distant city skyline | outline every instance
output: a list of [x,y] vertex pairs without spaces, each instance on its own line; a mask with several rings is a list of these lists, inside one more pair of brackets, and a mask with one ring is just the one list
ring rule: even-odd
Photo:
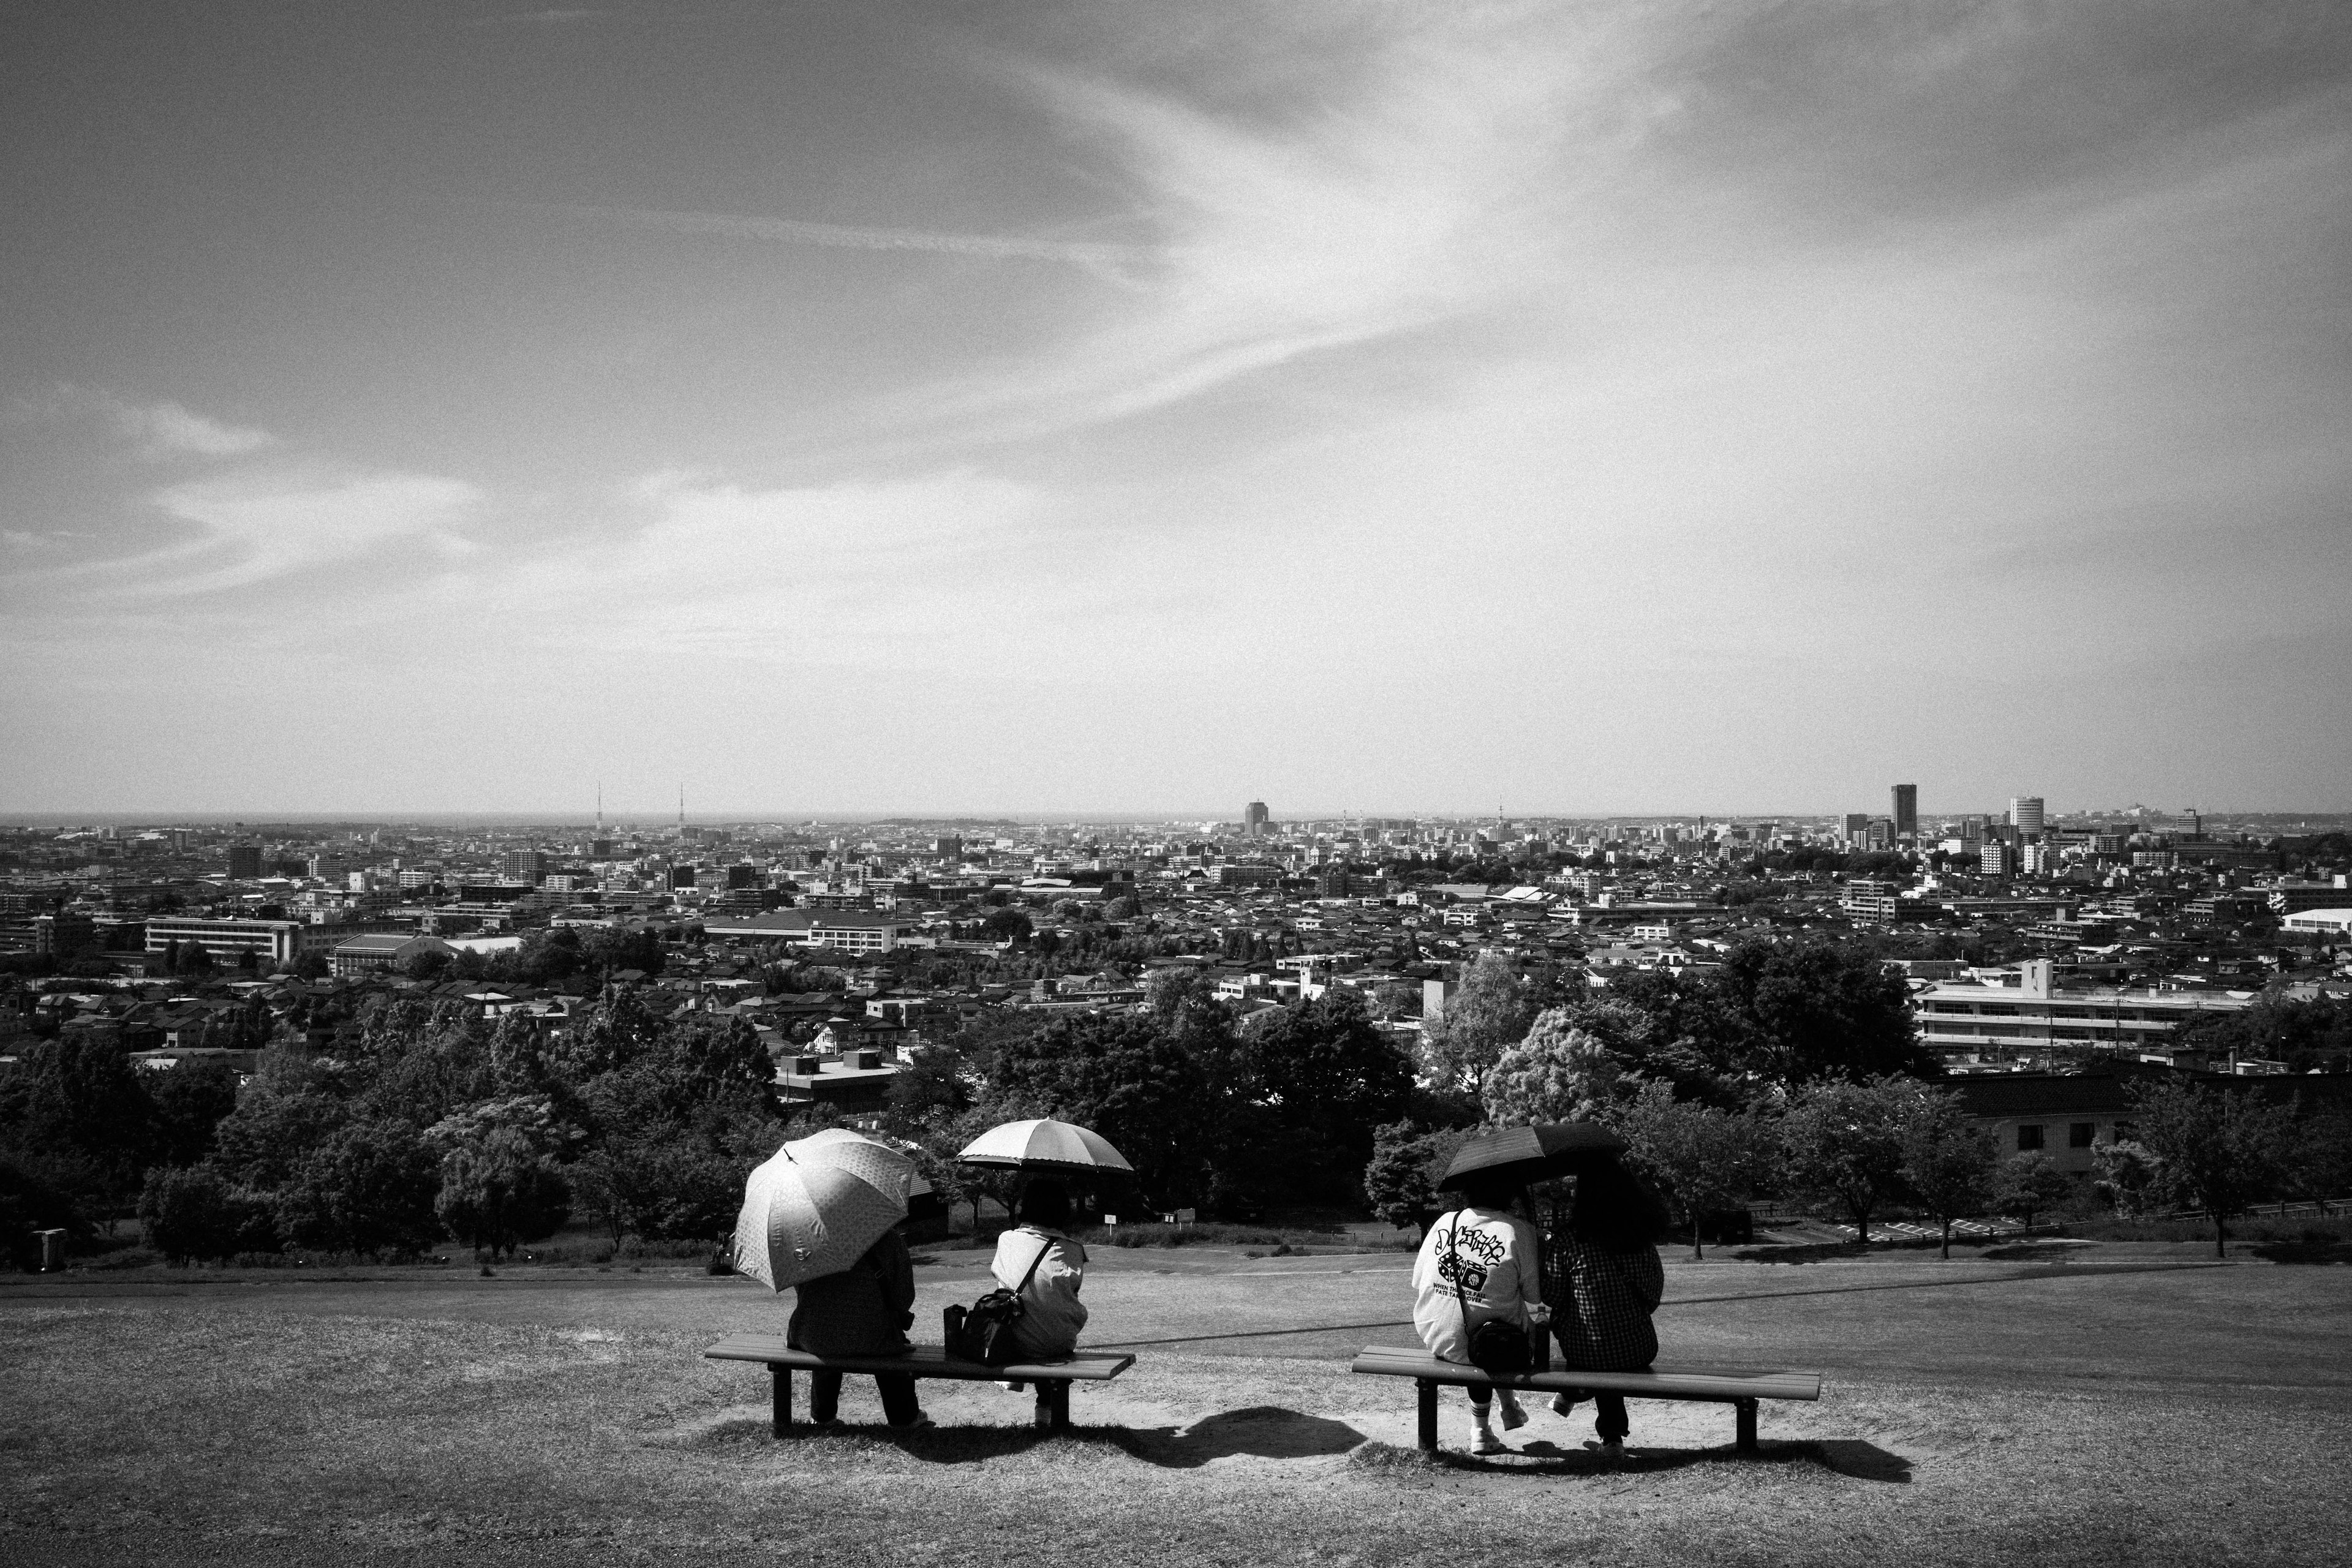
[[0,810],[576,811],[591,780],[649,813],[676,791],[735,810],[1180,815],[1259,796],[1376,810],[1624,813],[1695,797],[1883,814],[1891,780],[1917,780],[1923,814],[2017,795],[2352,809],[2352,7],[2326,4],[1674,7],[1278,4],[960,5],[833,0],[774,8],[219,5],[144,26],[107,6],[16,6],[0,26],[1,203]]

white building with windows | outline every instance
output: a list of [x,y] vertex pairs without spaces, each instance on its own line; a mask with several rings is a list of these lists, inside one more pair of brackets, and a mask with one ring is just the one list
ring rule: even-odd
[[1914,994],[1913,1010],[1923,1045],[1949,1063],[2152,1052],[2168,1049],[2173,1034],[2201,1016],[2244,1010],[2254,1003],[2253,993],[2137,990],[2116,987],[2057,988],[2052,962],[2039,959],[2020,965],[2014,984],[1956,982],[1933,984]]

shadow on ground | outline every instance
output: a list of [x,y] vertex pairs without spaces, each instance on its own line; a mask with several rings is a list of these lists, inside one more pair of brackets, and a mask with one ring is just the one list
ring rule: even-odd
[[1343,1422],[1274,1406],[1256,1406],[1214,1414],[1184,1428],[1126,1429],[1129,1451],[1140,1459],[1166,1468],[1191,1468],[1222,1458],[1240,1457],[1288,1459],[1334,1456],[1349,1452],[1365,1441],[1363,1434]]
[[1912,1479],[1912,1461],[1864,1440],[1846,1439],[1801,1442],[1767,1442],[1757,1455],[1741,1455],[1729,1447],[1697,1449],[1630,1448],[1624,1459],[1612,1461],[1587,1450],[1560,1448],[1543,1441],[1529,1443],[1511,1456],[1483,1458],[1449,1450],[1430,1453],[1370,1441],[1349,1453],[1350,1468],[1390,1473],[1437,1472],[1575,1477],[1670,1472],[1701,1465],[1724,1463],[1780,1465],[1814,1464],[1853,1479],[1904,1485]]
[[2278,1264],[2352,1264],[2352,1242],[2337,1238],[2325,1238],[2274,1242],[2254,1246],[2246,1249],[2255,1256]]
[[944,1426],[907,1433],[872,1425],[854,1425],[829,1430],[799,1425],[788,1437],[774,1440],[767,1419],[739,1414],[703,1421],[650,1438],[656,1446],[719,1449],[751,1444],[804,1448],[813,1458],[888,1447],[921,1462],[965,1465],[1029,1451],[1045,1445],[1075,1445],[1079,1450],[1114,1448],[1147,1463],[1168,1468],[1194,1468],[1218,1459],[1244,1457],[1281,1460],[1340,1456],[1364,1443],[1363,1434],[1343,1422],[1276,1406],[1256,1406],[1213,1415],[1185,1427],[1080,1426],[1055,1436],[1013,1426]]
[[1738,1260],[1751,1262],[1801,1264],[1866,1256],[1871,1248],[1856,1241],[1764,1246],[1741,1248],[1731,1255]]
[[2073,1257],[2081,1255],[2084,1249],[2096,1244],[2088,1242],[2067,1241],[2063,1242],[2029,1242],[1988,1248],[1980,1256],[1984,1260],[2005,1261],[2064,1261]]

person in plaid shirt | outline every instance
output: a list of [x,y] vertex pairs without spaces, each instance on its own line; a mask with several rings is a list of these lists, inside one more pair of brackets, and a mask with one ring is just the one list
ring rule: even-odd
[[[1664,1271],[1653,1239],[1665,1221],[1662,1204],[1629,1173],[1612,1162],[1580,1174],[1566,1232],[1555,1239],[1551,1281],[1556,1298],[1552,1321],[1565,1370],[1637,1371],[1650,1366],[1659,1350],[1652,1316],[1663,1293]],[[1595,1391],[1597,1445],[1604,1458],[1620,1458],[1630,1425],[1622,1395]],[[1551,1408],[1564,1417],[1587,1395],[1570,1390],[1555,1397]]]

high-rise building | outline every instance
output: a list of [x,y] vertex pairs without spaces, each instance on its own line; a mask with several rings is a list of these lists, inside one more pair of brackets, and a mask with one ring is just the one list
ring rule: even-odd
[[2021,836],[2038,835],[2044,831],[2044,802],[2042,797],[2012,796],[2010,810],[2010,823]]
[[1917,837],[1916,785],[1912,784],[1898,784],[1892,786],[1892,816],[1896,837]]
[[1849,846],[1856,845],[1867,837],[1870,822],[1867,813],[1847,813],[1843,816],[1841,837],[1843,842]]
[[226,873],[230,878],[240,879],[257,879],[261,874],[261,847],[257,845],[235,845],[228,847]]
[[1268,830],[1270,820],[1267,805],[1263,801],[1252,801],[1246,805],[1244,820],[1244,833],[1245,837],[1256,837],[1265,834]]
[[535,886],[543,880],[550,871],[550,858],[544,851],[526,849],[507,852],[502,862],[504,873],[511,879]]

